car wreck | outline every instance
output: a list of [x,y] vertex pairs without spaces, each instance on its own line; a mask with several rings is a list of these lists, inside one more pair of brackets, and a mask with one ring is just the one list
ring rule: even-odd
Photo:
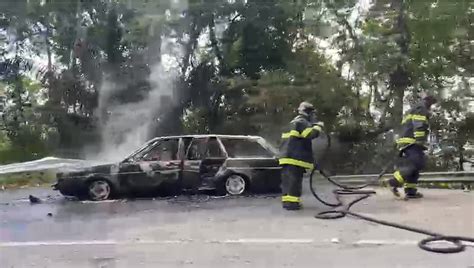
[[59,190],[64,196],[75,196],[81,199],[88,199],[97,201],[126,196],[151,196],[174,195],[184,192],[196,193],[202,191],[212,191],[219,195],[241,195],[248,192],[259,193],[280,192],[280,169],[277,158],[277,151],[260,136],[202,135],[189,135],[187,136],[176,136],[158,137],[151,140],[123,160],[118,163],[94,166],[74,171],[57,173],[57,181],[53,186],[54,190]]

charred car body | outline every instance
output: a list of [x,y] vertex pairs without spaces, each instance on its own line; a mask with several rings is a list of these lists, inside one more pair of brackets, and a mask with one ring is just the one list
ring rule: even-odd
[[115,164],[101,165],[70,172],[57,174],[57,182],[53,187],[64,195],[78,197],[82,199],[103,200],[119,196],[166,195],[173,195],[185,191],[196,192],[204,190],[212,190],[220,194],[240,195],[248,191],[258,193],[280,191],[280,168],[278,164],[276,150],[262,138],[257,136],[199,135],[192,136],[174,136],[154,138],[122,161]]

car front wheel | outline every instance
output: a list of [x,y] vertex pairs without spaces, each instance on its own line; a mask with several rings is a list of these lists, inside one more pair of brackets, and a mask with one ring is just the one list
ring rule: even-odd
[[88,195],[91,201],[100,201],[109,199],[111,197],[112,189],[110,184],[107,180],[95,180],[90,182],[88,185]]
[[244,193],[247,189],[248,185],[247,181],[241,176],[235,174],[230,176],[229,176],[225,181],[224,185],[226,194],[231,195],[240,195]]

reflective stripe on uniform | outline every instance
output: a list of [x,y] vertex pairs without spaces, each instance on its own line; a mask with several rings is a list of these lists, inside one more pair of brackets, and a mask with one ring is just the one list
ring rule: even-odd
[[415,133],[414,131],[414,136],[420,138],[420,137],[424,137],[426,133],[424,132],[426,131],[416,131]]
[[395,179],[401,184],[404,184],[405,181],[403,177],[400,172],[401,171],[396,171],[395,173],[394,171],[394,175],[393,173]]
[[417,184],[415,183],[405,183],[404,186],[404,188],[409,189],[415,189],[417,188]]
[[297,138],[301,137],[301,135],[298,131],[294,130],[292,130],[288,132],[282,134],[282,138],[285,139],[289,138],[293,136],[293,137],[297,137]]
[[310,128],[306,128],[305,131],[304,129],[301,135],[303,138],[307,138],[312,132],[314,130],[321,132],[322,132],[322,128],[320,126],[316,125]]
[[412,114],[411,118],[412,120],[423,121],[427,121],[427,116],[423,115]]
[[409,115],[405,116],[402,120],[402,124],[406,123],[407,121],[411,120],[411,115]]
[[279,159],[279,164],[282,165],[292,165],[302,167],[308,169],[313,169],[314,167],[315,166],[311,163],[310,163],[303,161],[290,158],[283,158]]
[[314,125],[313,128],[314,129],[320,132],[322,132],[322,127],[318,125]]
[[289,202],[296,203],[300,203],[300,201],[301,201],[299,197],[289,195],[286,195],[282,196],[282,202]]
[[281,138],[286,139],[291,137],[302,138],[306,138],[311,134],[313,130],[322,131],[322,128],[319,126],[312,126],[314,127],[304,129],[301,133],[295,130],[292,130],[288,132],[282,134]]
[[313,129],[314,128],[307,128],[303,130],[301,134],[301,137],[305,138],[307,137],[312,133]]
[[405,116],[402,121],[402,124],[410,120],[425,121],[427,121],[427,117],[423,115],[415,114],[409,114]]
[[398,139],[396,143],[399,144],[411,144],[416,142],[416,139],[412,138],[403,137],[403,138]]

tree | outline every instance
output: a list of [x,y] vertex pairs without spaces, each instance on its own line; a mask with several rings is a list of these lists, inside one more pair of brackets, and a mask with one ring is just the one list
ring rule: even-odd
[[[365,7],[361,1],[305,0],[238,1],[220,0],[159,1],[101,0],[30,0],[1,3],[0,40],[0,78],[9,90],[8,103],[13,103],[6,113],[5,125],[9,132],[7,144],[19,148],[21,142],[13,141],[27,125],[31,135],[40,137],[46,151],[62,155],[72,155],[86,146],[98,148],[109,141],[106,133],[112,133],[120,141],[134,125],[121,122],[124,131],[112,131],[113,120],[124,120],[116,114],[126,114],[129,107],[139,107],[154,98],[149,110],[141,109],[142,117],[150,121],[148,137],[167,134],[198,133],[261,134],[276,144],[283,130],[294,115],[298,103],[304,100],[312,101],[316,106],[319,118],[333,137],[334,149],[328,159],[338,160],[333,168],[350,172],[375,171],[391,152],[393,135],[386,131],[397,127],[407,103],[414,102],[419,91],[430,90],[439,95],[444,112],[436,116],[432,127],[435,138],[440,139],[450,132],[457,133],[449,138],[459,150],[471,134],[470,103],[473,65],[469,58],[472,53],[472,27],[468,27],[473,15],[473,1],[426,0],[418,1],[377,0]],[[156,73],[168,71],[165,65],[173,65],[177,76],[174,82],[166,85],[169,94],[160,94]],[[27,93],[38,86],[43,95]],[[380,156],[372,160],[375,150]]]

